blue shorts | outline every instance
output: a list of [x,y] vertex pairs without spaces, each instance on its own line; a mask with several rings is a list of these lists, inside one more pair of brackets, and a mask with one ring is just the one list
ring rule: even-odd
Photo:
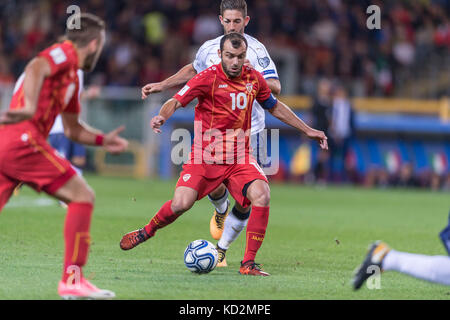
[[49,142],[52,147],[57,150],[59,154],[70,161],[74,157],[86,157],[86,150],[84,146],[80,144],[74,142],[69,139],[62,133],[58,133],[49,135]]

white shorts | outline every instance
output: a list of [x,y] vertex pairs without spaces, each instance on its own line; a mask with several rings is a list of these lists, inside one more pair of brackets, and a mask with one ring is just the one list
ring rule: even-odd
[[262,168],[266,165],[267,165],[267,130],[263,130],[259,132],[251,135],[251,143],[252,153],[257,162]]

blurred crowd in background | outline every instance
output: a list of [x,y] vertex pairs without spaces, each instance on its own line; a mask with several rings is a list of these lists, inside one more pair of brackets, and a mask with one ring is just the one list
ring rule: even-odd
[[[313,92],[318,77],[338,78],[345,82],[351,81],[355,85],[352,94],[367,96],[390,96],[396,93],[396,79],[402,75],[402,70],[410,70],[433,53],[448,52],[450,45],[450,0],[389,1],[347,0],[286,0],[282,1],[248,0],[248,14],[252,18],[245,31],[263,42],[269,48],[280,48],[293,50],[298,58],[298,84],[292,93],[309,94]],[[192,60],[192,54],[204,41],[220,35],[223,31],[218,19],[220,0],[116,0],[112,1],[98,0],[2,0],[0,4],[1,19],[0,26],[0,82],[13,82],[29,59],[40,50],[55,41],[63,32],[68,15],[65,10],[71,5],[78,5],[83,12],[88,11],[103,17],[107,23],[108,37],[106,47],[96,71],[88,80],[100,85],[137,86],[164,79]],[[381,8],[381,30],[369,30],[366,24],[369,14],[365,10],[373,3]]]
[[[382,187],[390,185],[427,187],[450,190],[450,175],[436,179],[431,173],[427,176],[415,176],[409,163],[394,176],[382,169],[371,169],[366,176],[360,178],[352,166],[351,156],[347,151],[354,135],[353,110],[349,98],[355,96],[405,96],[419,94],[419,90],[401,91],[411,81],[426,79],[433,86],[424,89],[426,93],[414,98],[438,98],[449,93],[449,87],[444,84],[443,89],[435,81],[441,73],[448,76],[450,49],[450,0],[387,1],[370,0],[247,0],[250,22],[245,31],[258,39],[267,47],[280,72],[283,62],[277,57],[277,52],[293,52],[296,60],[293,91],[286,93],[312,96],[314,101],[310,111],[312,124],[329,135],[332,153],[319,153],[317,163],[311,172],[316,182],[341,181]],[[55,42],[64,32],[67,18],[74,12],[67,12],[68,6],[77,5],[84,12],[91,12],[103,18],[107,25],[107,42],[95,71],[86,77],[86,85],[140,87],[147,83],[162,81],[193,60],[195,52],[203,42],[221,35],[224,31],[218,20],[220,0],[34,0],[1,0],[0,5],[0,86],[13,84],[29,60],[41,50]],[[370,13],[365,12],[369,5],[377,5],[381,10],[381,29],[369,30],[366,24]],[[330,159],[337,159],[339,169],[334,171]],[[344,172],[344,176],[334,176],[333,172]]]

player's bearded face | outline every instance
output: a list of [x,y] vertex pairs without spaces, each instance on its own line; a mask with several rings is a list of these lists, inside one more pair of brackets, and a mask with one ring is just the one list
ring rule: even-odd
[[242,67],[245,61],[246,55],[246,48],[245,44],[241,44],[240,48],[235,48],[232,46],[230,41],[226,41],[224,45],[223,52],[221,52],[221,61],[222,67],[225,73],[228,77],[233,78],[240,76],[242,71]]
[[103,31],[99,39],[96,49],[92,52],[86,56],[84,63],[83,70],[87,72],[89,72],[93,71],[96,65],[100,55],[103,49],[105,38],[104,32]]

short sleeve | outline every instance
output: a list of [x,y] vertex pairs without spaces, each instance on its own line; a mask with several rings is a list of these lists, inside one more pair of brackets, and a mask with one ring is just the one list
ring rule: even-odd
[[220,41],[223,36],[220,36],[216,38],[211,40],[206,41],[197,51],[195,59],[193,63],[193,66],[197,73],[199,73],[205,70],[209,67],[214,64],[215,64],[219,63],[217,62],[208,63],[212,60],[207,58],[210,57],[210,56],[212,52],[217,53],[217,49],[218,50],[220,45]]
[[49,64],[51,69],[51,76],[63,71],[65,71],[72,67],[73,61],[69,58],[69,54],[66,50],[63,45],[55,45],[41,52],[38,56],[45,58]]
[[205,55],[206,51],[204,47],[205,47],[206,43],[205,44],[201,46],[197,52],[193,65],[194,69],[199,73],[207,68],[206,64],[205,63]]
[[256,60],[254,64],[254,68],[262,74],[265,79],[275,78],[279,78],[275,64],[271,58],[267,50],[264,45],[260,43],[256,43],[254,49],[256,53]]
[[208,89],[210,85],[209,80],[208,82],[209,77],[203,74],[199,74],[187,82],[187,84],[172,97],[177,100],[181,103],[182,107],[184,107],[190,103],[190,102],[196,98],[200,98],[209,91]]

